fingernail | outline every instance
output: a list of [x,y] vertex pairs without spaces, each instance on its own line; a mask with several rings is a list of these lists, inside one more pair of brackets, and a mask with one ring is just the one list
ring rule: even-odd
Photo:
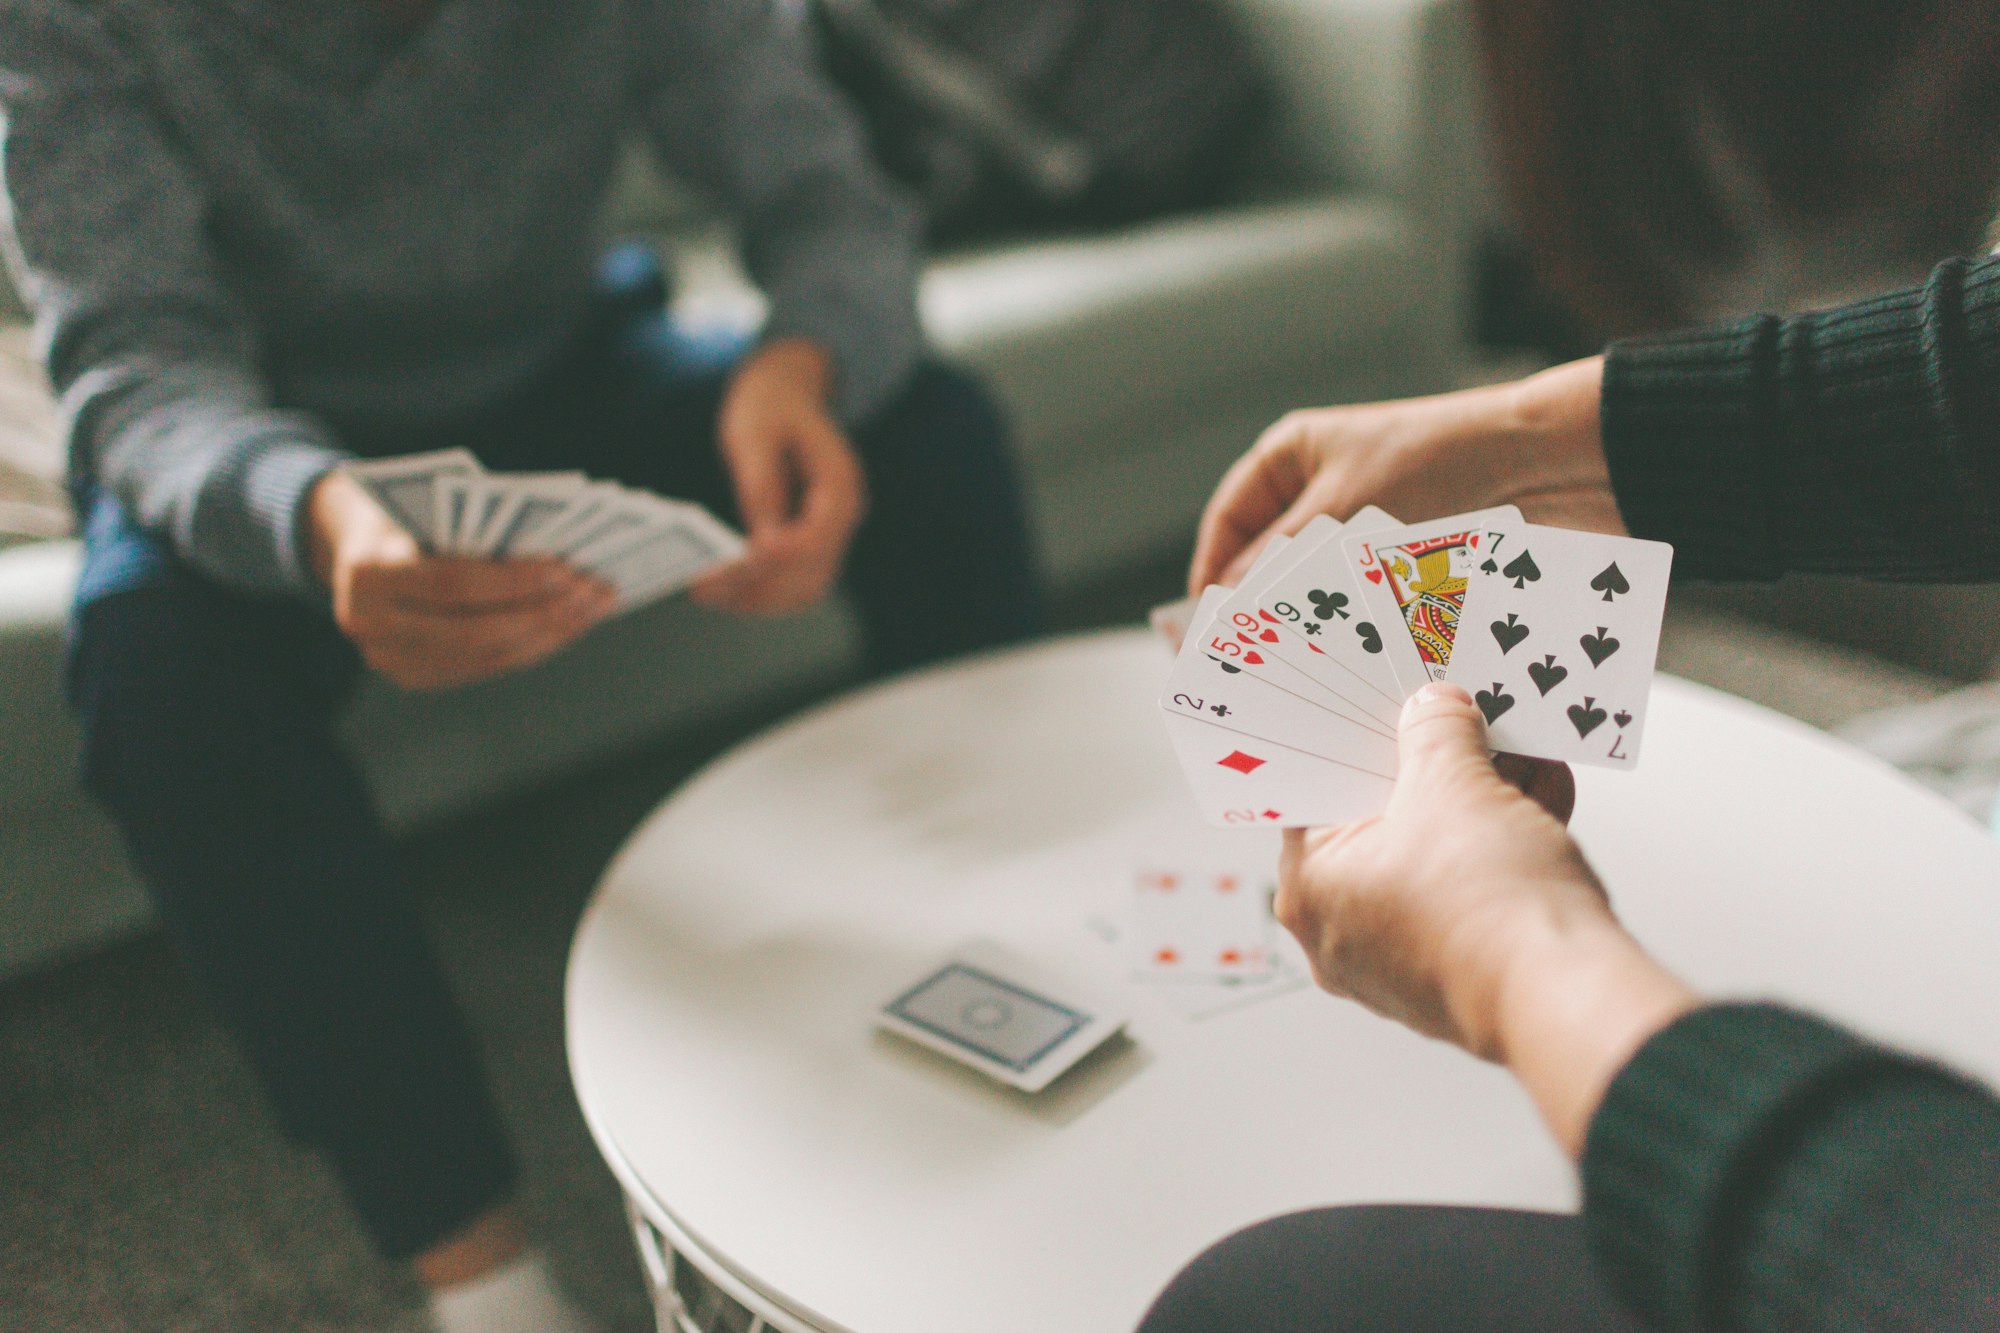
[[1441,682],[1432,682],[1423,686],[1406,700],[1402,716],[1407,717],[1417,710],[1434,703],[1447,701],[1471,703],[1471,695],[1461,687]]

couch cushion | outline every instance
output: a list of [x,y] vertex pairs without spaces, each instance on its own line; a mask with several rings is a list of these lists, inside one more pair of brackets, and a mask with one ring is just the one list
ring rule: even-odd
[[70,509],[62,484],[64,448],[58,411],[31,345],[31,332],[25,324],[0,324],[0,545],[64,535],[72,528]]
[[937,342],[987,373],[1016,418],[1033,503],[1051,573],[1065,583],[1112,563],[1185,545],[1217,477],[1277,416],[1294,407],[1436,391],[1457,368],[1459,324],[1450,284],[1438,281],[1439,257],[1403,209],[1339,196],[1183,217],[1116,234],[1037,241],[942,261],[925,277],[923,310]]

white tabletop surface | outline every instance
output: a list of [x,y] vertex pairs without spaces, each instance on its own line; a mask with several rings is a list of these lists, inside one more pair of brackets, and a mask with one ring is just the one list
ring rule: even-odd
[[[741,1280],[821,1328],[859,1333],[1098,1333],[1129,1328],[1182,1263],[1227,1232],[1269,1215],[1316,1205],[1395,1200],[1573,1208],[1574,1177],[1504,1074],[1311,989],[1193,1022],[1125,978],[1122,954],[1092,934],[1091,918],[1117,913],[1136,868],[1204,850],[1276,845],[1271,832],[1207,830],[1184,793],[1154,705],[1169,659],[1152,635],[1134,630],[1063,640],[909,678],[851,696],[759,737],[716,762],[645,821],[607,874],[574,942],[567,988],[570,1060],[587,1120],[639,1205]],[[1580,769],[1576,830],[1629,926],[1665,961],[1712,994],[1783,997],[2000,1083],[2000,846],[1944,801],[1819,732],[1732,698],[1665,677],[1656,683],[1644,763],[1632,774]],[[1029,1098],[870,1031],[874,1007],[977,934],[1112,988],[1133,1007],[1132,1043]]]

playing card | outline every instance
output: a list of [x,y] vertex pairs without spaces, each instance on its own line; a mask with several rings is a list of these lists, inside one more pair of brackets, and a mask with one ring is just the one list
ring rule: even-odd
[[1277,534],[1268,539],[1247,571],[1239,586],[1259,576],[1261,572],[1271,568],[1286,552],[1295,539],[1291,535]]
[[[1187,1021],[1200,1021],[1280,997],[1307,985],[1308,973],[1291,956],[1297,948],[1275,924],[1266,928],[1270,942],[1268,967],[1262,974],[1251,976],[1223,976],[1192,984],[1150,984],[1150,993]],[[1090,934],[1125,957],[1130,953],[1135,914],[1128,910],[1116,916],[1094,915],[1085,922]],[[1274,856],[1262,861],[1267,882]],[[1157,979],[1140,973],[1136,979],[1151,983]]]
[[535,544],[542,536],[567,520],[578,503],[590,497],[589,484],[565,479],[551,482],[519,481],[510,486],[508,494],[480,540],[485,552],[495,558],[536,554]]
[[[1261,559],[1216,611],[1211,634],[1233,634],[1244,646],[1258,648],[1262,663],[1246,663],[1242,657],[1231,658],[1233,663],[1314,704],[1357,721],[1385,735],[1394,736],[1396,704],[1357,679],[1344,667],[1315,675],[1296,664],[1295,656],[1313,656],[1312,637],[1259,604],[1267,590],[1294,573],[1345,526],[1327,515],[1315,517],[1278,556]],[[1363,522],[1388,516],[1369,508],[1356,517]]]
[[[1156,606],[1149,613],[1148,619],[1152,627],[1173,652],[1178,653],[1189,629],[1199,601],[1197,597],[1187,597]],[[1266,566],[1285,550],[1291,539],[1284,536],[1277,536],[1269,542],[1252,569],[1251,574]]]
[[1279,744],[1206,724],[1172,711],[1164,716],[1165,726],[1198,808],[1209,823],[1225,827],[1303,827],[1345,823],[1382,812],[1394,786],[1390,779]]
[[1365,704],[1337,693],[1277,655],[1274,650],[1283,631],[1261,618],[1254,605],[1239,595],[1228,598],[1217,613],[1205,621],[1203,648],[1207,655],[1282,690],[1308,704],[1347,719],[1380,736],[1394,737],[1394,727],[1377,716],[1380,706],[1370,694]]
[[392,458],[349,461],[341,469],[362,487],[426,550],[437,550],[439,534],[435,526],[437,482],[442,478],[477,476],[483,469],[474,455],[463,449],[452,449]]
[[1392,737],[1361,721],[1326,709],[1279,688],[1260,674],[1270,666],[1257,645],[1244,643],[1231,628],[1203,616],[1231,595],[1227,588],[1215,587],[1205,593],[1197,612],[1196,625],[1177,658],[1159,702],[1164,710],[1251,736],[1275,740],[1284,745],[1386,777],[1396,774],[1397,743]]
[[1397,723],[1403,696],[1398,681],[1383,655],[1385,641],[1377,624],[1362,610],[1359,577],[1348,564],[1340,539],[1395,524],[1392,517],[1368,506],[1343,525],[1330,519],[1307,526],[1288,554],[1253,593],[1253,609],[1230,603],[1225,608],[1231,615],[1248,610],[1268,629],[1278,637],[1265,639],[1273,655],[1364,712],[1392,733]]
[[714,568],[739,558],[744,550],[744,539],[696,505],[677,505],[678,512],[668,524],[635,543],[627,545],[587,569],[617,586],[621,610],[680,590]]
[[443,476],[438,478],[433,487],[433,512],[432,529],[436,549],[443,554],[464,554],[466,550],[466,517],[471,488],[480,480],[475,476]]
[[1149,613],[1149,623],[1172,652],[1178,653],[1188,631],[1198,600],[1192,596],[1155,606]]
[[1443,679],[1451,656],[1458,619],[1473,573],[1505,544],[1505,529],[1522,525],[1520,511],[1509,505],[1406,526],[1344,536],[1341,544],[1350,567],[1359,577],[1360,602],[1382,639],[1383,653],[1399,687],[1399,697],[1407,697],[1428,682]]
[[1275,888],[1269,867],[1256,871],[1232,865],[1180,865],[1142,869],[1135,877],[1129,950],[1135,980],[1168,982],[1263,978],[1271,971],[1270,933],[1272,925],[1269,903]]
[[591,482],[567,497],[561,512],[531,531],[520,531],[513,534],[507,547],[508,553],[518,555],[561,555],[575,548],[575,539],[589,529],[600,512],[608,505],[614,504],[626,493],[623,487],[608,482]]
[[1619,768],[1632,767],[1639,752],[1672,562],[1672,547],[1663,543],[1531,525],[1514,526],[1491,571],[1476,571],[1446,679],[1471,691],[1488,719],[1489,742],[1497,751]]
[[622,609],[677,591],[717,566],[741,556],[744,539],[699,506],[588,479],[578,472],[489,474],[463,449],[346,464],[344,468],[431,552],[502,558],[556,555],[613,583]]
[[463,544],[468,554],[490,557],[506,554],[501,546],[508,535],[519,530],[517,519],[523,507],[536,497],[563,497],[576,494],[588,483],[582,472],[553,472],[549,473],[488,474],[470,481],[467,508],[468,533]]
[[1281,955],[1274,953],[1269,968],[1259,976],[1219,978],[1207,985],[1162,985],[1155,990],[1175,1012],[1189,1021],[1199,1021],[1278,997],[1307,986],[1308,978],[1302,970]]
[[670,529],[679,521],[684,510],[691,507],[642,494],[628,493],[600,508],[592,521],[573,530],[573,535],[567,542],[566,558],[581,567],[590,567],[613,558],[628,548],[650,541]]

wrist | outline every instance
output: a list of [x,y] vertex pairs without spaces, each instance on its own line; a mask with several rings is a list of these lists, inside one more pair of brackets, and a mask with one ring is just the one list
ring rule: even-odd
[[745,363],[741,374],[776,377],[787,388],[823,404],[831,400],[834,384],[834,362],[831,352],[815,340],[799,336],[782,336],[762,344]]
[[1553,916],[1519,937],[1517,946],[1492,981],[1492,1057],[1511,1071],[1531,1095],[1558,1141],[1573,1157],[1580,1152],[1590,1122],[1613,1078],[1651,1036],[1699,1004],[1699,996],[1649,955],[1609,914],[1565,922]]
[[1488,910],[1461,918],[1446,938],[1439,956],[1442,997],[1463,1045],[1475,1057],[1506,1064],[1510,1004],[1524,988],[1579,967],[1598,950],[1609,946],[1606,935],[1623,933],[1593,894],[1551,896],[1546,884],[1522,884],[1513,889],[1495,888]]
[[331,589],[340,535],[350,503],[343,492],[354,484],[337,471],[330,471],[314,482],[303,497],[303,521],[300,526],[305,543],[308,568],[321,587]]
[[1504,407],[1508,438],[1515,442],[1513,465],[1528,482],[1523,491],[1607,485],[1608,470],[1603,449],[1600,412],[1604,358],[1597,356],[1556,366],[1500,388],[1506,399]]

